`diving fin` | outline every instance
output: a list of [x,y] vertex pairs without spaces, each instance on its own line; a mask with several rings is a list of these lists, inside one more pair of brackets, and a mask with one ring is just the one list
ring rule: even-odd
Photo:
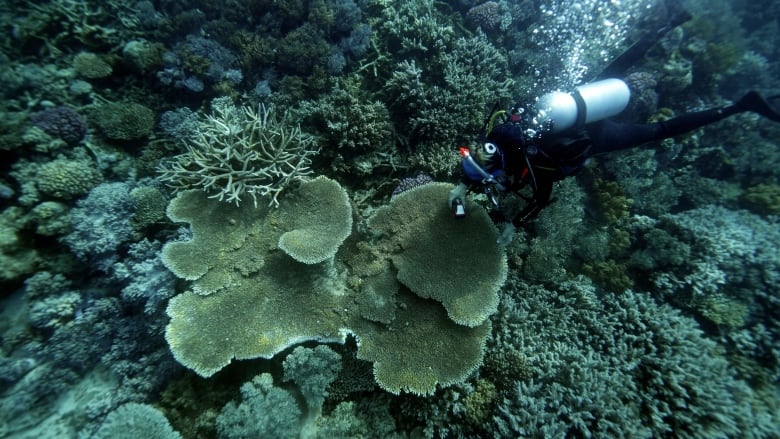
[[652,46],[662,39],[667,33],[676,27],[685,23],[692,18],[691,14],[680,5],[678,0],[669,0],[665,2],[668,12],[669,18],[664,26],[656,31],[646,34],[625,51],[612,61],[595,79],[603,79],[613,77],[622,76],[625,72],[642,58]]
[[780,122],[780,95],[777,95],[765,98],[755,91],[750,91],[738,101],[735,105],[739,110],[754,112],[775,122]]

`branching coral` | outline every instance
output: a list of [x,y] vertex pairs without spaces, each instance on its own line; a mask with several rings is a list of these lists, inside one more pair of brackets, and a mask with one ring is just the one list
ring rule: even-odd
[[249,107],[236,107],[226,98],[219,98],[212,103],[213,113],[201,118],[195,133],[185,141],[187,151],[159,165],[160,179],[177,191],[198,188],[210,193],[210,197],[238,205],[246,194],[251,197],[256,208],[259,197],[270,197],[269,205],[278,206],[278,195],[296,181],[303,181],[310,173],[311,159],[317,152],[314,138],[302,132],[299,127],[294,125],[286,113],[279,118],[272,107],[261,106],[256,110]]

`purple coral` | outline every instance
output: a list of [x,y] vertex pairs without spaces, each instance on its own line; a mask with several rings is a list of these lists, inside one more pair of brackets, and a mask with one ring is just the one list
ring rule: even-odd
[[63,140],[70,145],[74,145],[78,143],[83,139],[87,132],[87,126],[84,118],[73,109],[65,106],[57,106],[59,107],[50,108],[36,113],[31,116],[30,120],[48,134]]
[[645,72],[635,72],[628,75],[625,80],[631,90],[632,98],[628,108],[625,112],[625,115],[636,120],[645,120],[651,115],[657,111],[659,98],[656,91],[657,81],[651,73]]
[[467,18],[477,26],[481,27],[486,31],[494,30],[498,29],[501,23],[502,19],[501,7],[496,1],[488,1],[473,7],[467,12]]
[[400,181],[393,191],[392,195],[393,197],[399,194],[412,189],[419,186],[434,182],[434,181],[428,174],[420,173],[413,177],[408,177],[401,180]]

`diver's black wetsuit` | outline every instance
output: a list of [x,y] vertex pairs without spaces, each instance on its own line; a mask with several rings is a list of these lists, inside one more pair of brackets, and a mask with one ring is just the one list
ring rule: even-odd
[[508,190],[516,191],[529,184],[533,190],[533,195],[524,209],[511,222],[516,227],[533,218],[549,203],[554,183],[579,172],[584,166],[589,156],[634,147],[649,142],[673,137],[721,120],[739,112],[754,111],[777,121],[777,113],[768,113],[766,101],[755,92],[751,92],[734,105],[725,107],[686,114],[670,120],[648,124],[619,123],[607,119],[587,125],[578,130],[557,134],[550,138],[534,141],[530,147],[525,143],[522,125],[510,122],[498,125],[487,135],[487,141],[495,143],[501,152],[502,167],[509,182]]

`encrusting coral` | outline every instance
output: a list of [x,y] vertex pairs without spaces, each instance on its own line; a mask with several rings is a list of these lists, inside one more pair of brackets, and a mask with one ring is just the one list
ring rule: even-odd
[[[167,243],[163,251],[164,262],[177,276],[193,281],[192,290],[171,299],[167,311],[172,318],[165,335],[176,360],[203,376],[211,376],[234,359],[269,358],[292,345],[306,340],[343,342],[350,332],[358,339],[358,358],[374,362],[374,375],[379,386],[393,393],[406,391],[430,395],[437,386],[462,382],[481,364],[485,341],[491,329],[487,317],[496,310],[497,292],[506,277],[505,262],[496,241],[497,233],[484,210],[470,204],[471,220],[454,220],[445,205],[431,201],[444,199],[452,186],[447,184],[427,184],[397,195],[368,226],[378,228],[367,236],[358,235],[349,245],[341,246],[350,229],[352,211],[342,189],[335,181],[321,177],[306,183],[281,200],[277,209],[224,205],[195,190],[181,193],[169,205],[168,214],[175,221],[186,221],[192,225],[193,237],[191,241]],[[464,268],[468,258],[487,262],[453,271],[452,255],[462,255]],[[322,252],[316,257],[299,258],[322,263],[301,263],[291,256],[310,253],[315,246]],[[284,235],[300,227],[302,239],[286,240]],[[437,233],[426,239],[419,239],[431,230],[431,221],[440,222]],[[408,252],[398,252],[398,245],[408,246]],[[392,228],[394,219],[407,223]],[[437,301],[424,299],[431,296],[445,304],[447,311]],[[324,239],[330,248],[319,248]],[[421,219],[408,220],[419,212]],[[404,269],[397,271],[391,261]],[[411,289],[403,288],[394,277]],[[446,314],[458,317],[458,323]]]

